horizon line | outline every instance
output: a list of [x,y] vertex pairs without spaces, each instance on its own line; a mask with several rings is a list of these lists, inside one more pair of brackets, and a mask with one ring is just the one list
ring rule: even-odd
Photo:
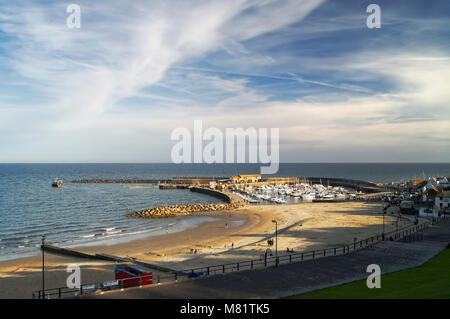
[[[2,164],[140,164],[144,165],[153,164],[163,164],[186,165],[249,165],[266,165],[271,163],[184,163],[162,162],[0,162],[0,166]],[[421,162],[417,161],[405,162],[387,162],[389,161],[383,162],[384,161],[374,162],[365,161],[357,162],[341,162],[277,162],[272,163],[279,164],[450,164],[450,162]]]

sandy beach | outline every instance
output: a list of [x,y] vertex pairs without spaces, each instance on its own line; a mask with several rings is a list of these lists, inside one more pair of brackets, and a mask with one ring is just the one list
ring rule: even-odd
[[[267,240],[274,236],[275,224],[271,221],[276,219],[278,226],[278,250],[281,254],[288,248],[297,252],[345,245],[353,242],[355,238],[360,240],[382,232],[382,203],[360,202],[344,202],[340,203],[303,203],[288,205],[269,205],[247,206],[233,211],[202,214],[216,217],[214,221],[204,223],[195,228],[176,233],[170,233],[115,245],[94,246],[78,248],[83,252],[102,253],[123,257],[129,257],[176,269],[184,269],[253,259],[257,259],[268,247]],[[0,298],[31,298],[33,290],[41,289],[41,256],[32,257],[0,262],[0,286],[11,288],[0,291]],[[67,276],[66,267],[70,264],[78,264],[82,269],[82,284],[114,280],[114,263],[46,254],[46,288],[65,286]],[[389,211],[385,221],[386,231],[395,230],[397,218]],[[407,224],[405,216],[399,219],[399,228]]]

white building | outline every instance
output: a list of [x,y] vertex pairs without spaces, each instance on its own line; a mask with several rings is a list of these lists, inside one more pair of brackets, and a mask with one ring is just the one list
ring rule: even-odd
[[419,210],[419,216],[422,217],[438,217],[438,211],[429,207],[420,207]]
[[217,186],[217,182],[214,181],[210,181],[209,183],[209,187],[213,189],[215,189]]
[[436,194],[435,201],[435,209],[439,211],[450,211],[450,191],[447,191],[443,192]]
[[232,176],[231,179],[233,182],[234,183],[248,183],[257,182],[261,181],[261,175],[259,174],[251,174],[249,175],[244,175]]

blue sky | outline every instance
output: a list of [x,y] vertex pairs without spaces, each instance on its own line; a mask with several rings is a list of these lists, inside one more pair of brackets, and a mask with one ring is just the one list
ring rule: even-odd
[[[0,162],[170,162],[171,130],[180,127],[192,128],[194,119],[202,119],[205,127],[280,128],[280,158],[282,162],[450,162],[450,2],[445,0],[415,1],[333,1],[317,0],[275,1],[270,0],[186,1],[73,1],[81,6],[81,29],[69,29],[66,25],[68,3],[61,1],[0,1]],[[375,2],[381,7],[381,29],[368,29],[366,7]]]

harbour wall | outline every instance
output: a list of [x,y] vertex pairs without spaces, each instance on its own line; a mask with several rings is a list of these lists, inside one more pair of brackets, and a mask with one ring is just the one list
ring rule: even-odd
[[150,183],[154,184],[163,183],[169,183],[172,181],[170,180],[148,179],[78,179],[70,181],[73,183],[104,183],[135,184],[146,184]]
[[[346,187],[371,193],[386,191],[386,189],[374,183],[366,181],[341,178],[315,177],[269,177],[261,179],[261,181],[250,183],[223,183],[224,187],[244,187],[247,185],[260,186],[264,185],[283,184],[306,183],[316,184],[321,183],[325,185]],[[71,181],[74,183],[107,183],[130,184],[146,184],[150,183],[159,185],[161,189],[188,188],[197,185],[207,185],[211,182],[224,182],[228,179],[224,177],[175,177],[171,179],[78,179]]]
[[236,203],[243,202],[242,198],[233,194],[226,192],[207,188],[199,187],[189,187],[190,191],[195,192],[207,194],[221,199],[229,203]]
[[366,181],[338,178],[310,177],[308,177],[307,180],[309,183],[316,184],[328,185],[333,186],[339,186],[364,191],[370,193],[381,192],[386,191],[384,188],[380,187],[375,183],[370,182]]

